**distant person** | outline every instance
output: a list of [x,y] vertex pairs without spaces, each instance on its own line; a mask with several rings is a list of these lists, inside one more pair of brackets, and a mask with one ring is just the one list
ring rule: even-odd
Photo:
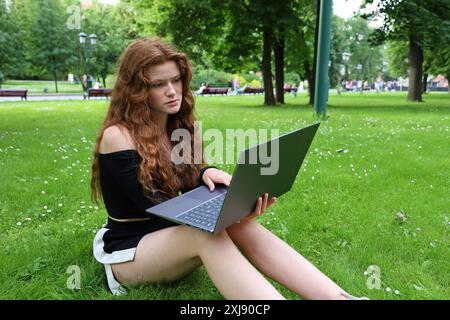
[[363,82],[361,80],[357,80],[357,86],[356,84],[357,91],[362,93],[363,86]]
[[304,81],[300,81],[299,86],[297,91],[300,93],[303,93],[305,91],[304,86]]
[[206,87],[207,86],[203,83],[202,83],[198,90],[196,92],[197,95],[201,95],[203,92],[203,91]]
[[83,84],[83,86],[87,88],[88,80],[88,78],[86,74],[82,75],[82,80],[81,80]]
[[238,89],[238,94],[244,94],[247,87],[248,88],[250,86],[246,83],[244,86]]
[[239,78],[234,78],[233,81],[233,85],[234,95],[238,95],[238,91],[240,87],[240,83]]

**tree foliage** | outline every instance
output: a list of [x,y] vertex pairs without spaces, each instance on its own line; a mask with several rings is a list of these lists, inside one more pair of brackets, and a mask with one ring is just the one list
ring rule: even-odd
[[73,54],[74,50],[73,39],[71,39],[70,33],[66,25],[66,12],[60,1],[56,0],[33,0],[30,4],[34,14],[31,21],[31,29],[33,33],[29,40],[30,47],[29,48],[29,60],[38,72],[41,74],[47,73],[52,75],[55,82],[56,92],[58,92],[57,81],[60,76],[67,74],[75,60]]
[[[366,15],[366,18],[375,17],[381,18],[383,22],[382,26],[375,31],[372,37],[372,41],[379,44],[388,40],[397,41],[408,41],[408,67],[409,83],[408,100],[415,101],[422,101],[422,80],[424,57],[424,50],[427,48],[437,49],[443,46],[447,48],[450,41],[450,0],[380,0],[377,4],[376,9]],[[373,4],[374,0],[366,0],[364,5]]]
[[21,63],[24,59],[23,41],[21,41],[23,37],[23,32],[20,27],[16,22],[17,16],[12,4],[7,8],[5,0],[0,0],[0,84],[9,77],[22,73],[25,67],[23,63]]
[[[97,37],[97,44],[92,55],[91,68],[91,73],[101,78],[104,86],[106,86],[106,77],[114,72],[118,58],[130,41],[129,36],[132,32],[129,25],[126,17],[129,17],[128,7],[124,4],[119,7],[107,6],[96,3],[84,11],[82,23],[82,30],[88,34],[95,33]],[[78,65],[82,65],[81,61],[78,61]],[[82,51],[79,56],[84,56]]]

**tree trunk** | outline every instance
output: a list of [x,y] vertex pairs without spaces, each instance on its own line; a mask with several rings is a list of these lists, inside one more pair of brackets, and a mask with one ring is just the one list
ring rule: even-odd
[[78,78],[82,87],[83,92],[87,90],[87,88],[84,84],[83,79],[83,74],[78,74]]
[[422,70],[424,57],[423,56],[423,48],[418,44],[414,38],[410,37],[409,44],[409,52],[408,56],[409,64],[408,72],[409,78],[409,82],[408,95],[407,100],[409,101],[422,102]]
[[450,74],[447,74],[446,77],[448,84],[448,91],[450,95]]
[[106,88],[106,79],[107,75],[103,75],[101,76],[102,78],[103,88]]
[[265,26],[263,34],[263,56],[262,63],[263,71],[264,93],[265,98],[263,103],[266,105],[276,105],[275,97],[274,97],[272,80],[271,59],[271,54],[273,38],[273,30]]
[[285,45],[284,30],[280,30],[280,34],[275,41],[274,45],[275,67],[276,91],[276,99],[277,103],[283,104],[285,103],[284,98],[284,53]]
[[[308,81],[308,90],[310,97],[310,99],[309,104],[313,105],[314,103],[314,86],[311,85],[315,83],[314,82],[313,72],[312,72],[310,63],[309,58],[306,58],[304,64],[304,69],[305,75]],[[312,104],[311,101],[311,95],[313,97]]]
[[318,45],[319,30],[320,18],[320,9],[321,1],[323,0],[317,0],[316,24],[315,28],[314,45],[314,56],[312,69],[310,77],[308,80],[309,92],[310,93],[309,102],[310,105],[314,105],[315,95],[316,70],[317,65]]
[[57,74],[55,70],[53,72],[55,85],[55,89],[56,93],[58,93],[58,89],[57,78]]
[[424,72],[426,73],[423,73],[422,88],[422,93],[426,93],[427,91],[427,85],[428,73]]

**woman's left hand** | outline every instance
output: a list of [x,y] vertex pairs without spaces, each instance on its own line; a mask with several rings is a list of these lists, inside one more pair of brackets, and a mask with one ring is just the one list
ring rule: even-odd
[[269,201],[269,197],[268,193],[265,193],[263,197],[258,197],[255,207],[255,209],[247,216],[238,221],[237,222],[237,223],[246,222],[250,221],[261,215],[264,212],[272,205],[277,201],[277,197],[272,197]]
[[231,175],[226,172],[223,171],[215,168],[210,168],[205,171],[203,175],[203,179],[204,183],[208,186],[211,192],[214,191],[216,183],[220,183],[226,185],[227,187],[230,185],[231,179]]

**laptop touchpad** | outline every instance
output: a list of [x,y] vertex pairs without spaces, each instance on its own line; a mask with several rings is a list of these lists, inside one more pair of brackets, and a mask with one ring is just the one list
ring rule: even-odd
[[213,192],[210,191],[208,187],[204,185],[186,194],[186,197],[202,201],[206,201],[217,196],[226,192],[228,187],[220,185],[216,185],[216,186]]

